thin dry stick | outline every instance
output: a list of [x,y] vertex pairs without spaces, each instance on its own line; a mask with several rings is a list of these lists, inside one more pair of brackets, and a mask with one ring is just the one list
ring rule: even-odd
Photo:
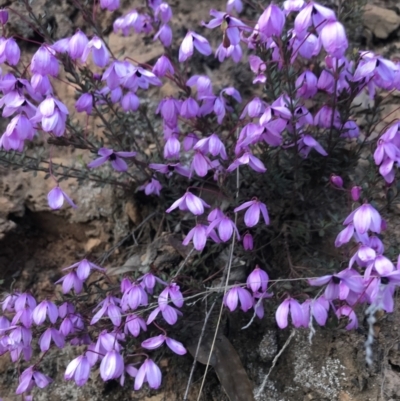
[[293,328],[292,331],[290,335],[282,348],[273,360],[272,365],[269,370],[255,396],[256,399],[259,399],[262,394],[267,383],[267,381],[269,377],[279,358],[289,344],[291,340],[294,336],[296,332]]
[[205,330],[208,320],[215,305],[216,301],[215,299],[205,317],[201,332],[197,346],[195,355],[190,374],[186,388],[184,396],[183,401],[187,401],[188,394],[193,376],[201,344],[203,336],[204,336]]
[[[199,401],[201,396],[209,366],[211,358],[214,348],[222,316],[223,309],[224,305],[222,301],[220,309],[217,323],[212,343],[207,362],[201,385],[197,399]],[[231,270],[233,259],[233,255],[236,237],[235,230],[233,233],[230,251],[229,260],[227,268],[224,272],[224,277],[223,275],[222,282],[225,280],[223,295],[224,298],[227,291]],[[239,176],[239,168],[237,168],[236,177],[236,199],[239,195],[239,183],[240,185]],[[235,227],[237,224],[237,214],[235,214]],[[237,134],[238,137],[238,131]]]

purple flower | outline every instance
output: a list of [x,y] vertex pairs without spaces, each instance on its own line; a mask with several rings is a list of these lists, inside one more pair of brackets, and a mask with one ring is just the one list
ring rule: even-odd
[[304,316],[304,327],[308,327],[310,319],[310,312],[320,326],[324,326],[328,317],[329,303],[323,296],[313,300],[307,300],[301,305]]
[[335,241],[335,246],[338,247],[342,246],[344,244],[349,242],[352,237],[354,233],[354,225],[352,224],[350,224],[338,234]]
[[108,63],[110,55],[104,43],[101,39],[96,36],[94,36],[87,44],[80,59],[84,62],[86,62],[88,57],[91,52],[94,64],[99,67],[105,67]]
[[160,192],[162,188],[162,186],[159,181],[153,178],[152,177],[151,181],[137,188],[137,190],[144,190],[145,194],[149,196],[150,195],[154,194],[158,196],[160,196]]
[[335,13],[330,9],[313,2],[309,2],[307,6],[303,8],[295,18],[294,29],[296,36],[298,36],[300,40],[304,39],[308,33],[308,28],[313,25],[316,29],[319,34],[327,21],[335,21],[336,19]]
[[314,97],[318,90],[317,83],[318,81],[316,76],[310,71],[305,71],[296,79],[297,96],[303,97],[304,99],[308,99]]
[[173,203],[166,211],[166,213],[169,213],[178,207],[179,209],[184,211],[188,210],[195,215],[200,215],[204,213],[204,207],[209,208],[207,207],[211,207],[204,201],[190,192],[186,192],[183,196]]
[[58,310],[56,306],[53,302],[46,300],[45,300],[38,304],[33,311],[33,316],[32,314],[33,319],[36,324],[37,325],[41,325],[46,320],[46,316],[48,315],[50,322],[54,324],[56,321],[58,317]]
[[3,25],[7,23],[8,21],[8,11],[5,9],[0,9],[0,23]]
[[199,106],[197,102],[191,97],[188,97],[187,99],[182,102],[180,112],[181,116],[188,119],[196,117],[199,110]]
[[158,366],[150,359],[146,359],[144,363],[140,367],[136,375],[134,386],[134,390],[139,390],[142,386],[144,382],[148,382],[150,388],[156,389],[160,387],[162,377],[161,372]]
[[172,75],[174,75],[174,68],[169,58],[164,55],[162,55],[157,61],[154,65],[153,68],[152,72],[158,77],[162,77],[168,72]]
[[76,294],[78,294],[82,291],[83,287],[83,281],[79,279],[78,275],[75,271],[71,271],[71,272],[64,276],[62,278],[55,282],[55,284],[63,283],[62,284],[62,288],[63,294],[66,294],[70,292],[73,287]]
[[350,306],[346,305],[344,305],[336,310],[336,316],[339,318],[343,317],[347,317],[350,321],[346,328],[348,330],[354,329],[358,328],[358,322],[357,317],[354,311]]
[[269,278],[268,274],[257,265],[256,265],[255,269],[251,272],[247,279],[247,287],[251,289],[254,292],[265,292],[267,289]]
[[167,3],[163,2],[156,8],[155,13],[155,17],[157,17],[163,24],[167,23],[171,20],[172,16],[172,12],[171,8]]
[[70,57],[74,60],[81,58],[89,41],[85,34],[80,30],[78,29],[76,33],[69,39],[67,50]]
[[114,350],[110,350],[112,351],[108,351],[102,360],[100,366],[100,374],[103,380],[106,381],[113,379],[116,379],[122,375],[124,371],[124,362],[122,357],[118,351]]
[[160,40],[163,45],[163,46],[168,47],[172,44],[172,30],[168,24],[163,24],[155,35],[154,40],[160,39]]
[[89,276],[91,272],[92,269],[96,270],[100,272],[105,272],[105,269],[98,266],[93,263],[88,261],[87,259],[83,259],[83,260],[76,263],[72,265],[62,269],[63,270],[68,270],[77,268],[76,269],[77,275],[80,280],[82,281],[86,280]]
[[125,112],[138,110],[140,103],[139,99],[136,94],[133,93],[129,91],[122,97],[121,101],[121,105],[123,109]]
[[69,363],[66,369],[64,376],[64,380],[69,380],[74,379],[76,384],[79,386],[83,386],[87,381],[89,377],[90,373],[90,365],[87,357],[83,355],[80,355]]
[[362,189],[360,186],[353,186],[351,190],[351,196],[354,202],[359,200]]
[[343,224],[346,225],[353,223],[355,229],[358,234],[363,234],[370,230],[373,232],[380,234],[381,230],[382,219],[378,211],[367,202],[352,212],[345,220]]
[[249,61],[250,69],[256,74],[257,74],[256,78],[254,79],[252,83],[254,84],[258,82],[264,83],[266,82],[266,78],[265,73],[267,67],[266,66],[265,62],[259,57],[254,55],[250,55],[249,57]]
[[212,86],[212,85],[211,81],[209,77],[205,76],[194,75],[186,82],[186,86],[193,87],[194,85],[197,89],[197,98],[200,99],[204,98],[205,96],[209,96],[213,95]]
[[333,122],[333,126],[338,129],[341,127],[340,116],[337,110],[333,111],[332,107],[327,106],[323,106],[317,113],[314,118],[314,125],[318,126],[322,128],[330,128],[332,125],[332,120]]
[[42,128],[45,132],[52,132],[55,136],[59,137],[63,135],[65,131],[65,124],[67,116],[69,113],[67,107],[61,102],[50,95],[48,95],[46,99],[38,106],[35,116],[31,118],[31,122],[41,122]]
[[101,148],[97,153],[101,156],[88,164],[88,168],[94,168],[99,166],[109,161],[110,161],[113,168],[117,171],[122,172],[127,171],[128,167],[126,163],[122,158],[128,158],[136,156],[137,152],[124,152],[126,151],[118,152],[114,152],[114,150],[106,148]]
[[298,144],[299,152],[302,156],[306,158],[312,149],[314,149],[323,156],[327,156],[328,155],[326,151],[323,148],[318,141],[315,140],[312,136],[308,134],[301,135],[301,138],[298,140]]
[[168,337],[165,335],[157,335],[159,336],[152,337],[142,342],[142,347],[146,349],[152,350],[156,349],[162,345],[165,342],[170,349],[174,352],[179,355],[185,355],[187,352],[183,344],[173,339]]
[[275,36],[280,37],[285,23],[285,15],[281,9],[275,4],[270,4],[261,15],[258,20],[258,23],[261,34],[265,35],[268,38]]
[[56,329],[52,327],[44,331],[44,332],[39,339],[38,343],[42,352],[49,350],[51,341],[52,339],[58,348],[63,348],[65,344],[64,336]]
[[10,295],[4,300],[3,307],[3,311],[8,310],[10,310],[12,305],[15,310],[15,311],[19,311],[24,309],[24,308],[28,306],[29,308],[34,309],[37,305],[36,301],[31,294],[27,293],[24,293],[20,294]]
[[148,297],[142,286],[139,284],[135,283],[130,285],[123,291],[123,295],[121,301],[121,308],[124,312],[130,308],[135,311],[140,305],[144,306],[148,305]]
[[228,0],[227,2],[226,9],[228,13],[230,13],[235,9],[238,14],[242,12],[243,8],[243,5],[242,0]]
[[306,325],[308,325],[308,322],[305,322],[303,311],[298,301],[292,298],[287,298],[281,303],[277,309],[276,314],[276,320],[278,325],[282,330],[288,326],[288,319],[289,311],[291,316],[293,324],[296,328]]
[[0,41],[0,63],[2,63],[6,62],[11,65],[14,66],[18,64],[20,57],[20,50],[14,38],[11,38],[7,39],[1,38]]
[[156,114],[160,113],[166,125],[171,128],[175,128],[177,125],[178,117],[180,113],[181,106],[181,102],[179,100],[169,97],[160,101],[156,111]]
[[78,208],[77,207],[68,195],[58,186],[57,186],[50,191],[47,196],[48,202],[49,205],[51,209],[56,210],[61,208],[65,200],[69,203],[71,207],[76,208]]
[[93,95],[88,93],[83,93],[78,99],[75,104],[75,107],[78,112],[83,112],[84,110],[87,114],[91,114],[93,107]]
[[225,146],[216,134],[212,133],[209,137],[201,139],[194,145],[193,150],[200,150],[204,154],[209,153],[215,157],[220,155],[222,159],[226,160],[228,158],[226,153]]
[[33,56],[31,62],[30,67],[31,71],[35,74],[46,75],[48,74],[54,77],[58,76],[59,66],[58,61],[55,55],[55,51],[48,46],[42,45],[36,52]]
[[247,290],[239,286],[235,286],[229,290],[226,294],[223,301],[225,306],[232,312],[237,308],[239,300],[241,305],[241,309],[245,312],[252,308],[254,303],[253,297],[251,295]]
[[231,172],[233,171],[241,165],[245,165],[247,164],[255,171],[260,173],[264,173],[267,170],[262,162],[251,153],[249,152],[245,152],[242,156],[234,160],[234,162],[227,168],[227,172]]
[[181,145],[177,137],[177,135],[172,134],[167,140],[164,147],[164,158],[167,159],[178,159],[179,157],[180,149]]
[[260,217],[260,212],[262,213],[264,220],[265,224],[268,225],[270,220],[269,219],[268,211],[267,210],[266,205],[255,198],[253,200],[246,202],[238,207],[237,206],[234,210],[235,213],[244,209],[248,208],[245,214],[244,219],[245,223],[247,227],[251,227],[255,226],[258,222]]
[[45,387],[52,382],[52,379],[45,375],[37,371],[34,366],[30,366],[24,371],[22,373],[19,378],[19,384],[16,390],[16,394],[21,394],[31,390],[35,384],[40,388],[44,388]]
[[225,41],[228,46],[233,45],[234,46],[240,44],[240,31],[249,29],[243,22],[236,18],[226,13],[217,11],[213,9],[209,12],[214,18],[207,24],[203,22],[202,25],[210,29],[215,28],[220,25],[226,35]]
[[330,300],[339,299],[343,300],[347,298],[350,290],[357,294],[361,294],[364,289],[364,285],[363,280],[359,273],[352,269],[346,269],[335,275],[327,275],[314,279],[309,279],[308,281],[310,285],[314,286],[318,286],[328,284],[326,288],[324,293],[325,297],[328,301]]
[[334,174],[332,174],[330,178],[330,182],[336,187],[339,188],[343,188],[343,179],[341,177]]
[[340,22],[336,21],[328,21],[323,27],[320,34],[321,41],[324,48],[329,55],[339,58],[343,57],[348,46],[348,43],[344,27]]
[[206,244],[207,238],[207,226],[204,225],[199,223],[193,228],[189,231],[182,243],[182,244],[186,246],[191,242],[189,241],[193,240],[193,244],[195,249],[198,251],[202,251],[204,248]]
[[173,325],[177,322],[178,316],[183,314],[180,311],[173,307],[167,304],[164,304],[164,305],[156,307],[153,311],[149,316],[146,322],[148,326],[151,322],[153,322],[160,312],[161,312],[163,317],[168,324]]
[[179,163],[162,164],[154,163],[150,163],[148,167],[152,169],[163,174],[166,174],[168,178],[172,176],[175,171],[179,174],[185,177],[189,177],[190,172],[189,171],[187,167],[183,166]]
[[219,238],[224,242],[226,242],[232,237],[234,230],[236,233],[237,239],[240,240],[240,235],[238,230],[234,222],[227,216],[221,213],[221,215],[213,220],[211,222],[206,232],[207,236],[216,228],[218,229]]
[[178,285],[174,283],[168,285],[160,294],[158,297],[158,302],[160,306],[161,307],[162,307],[167,304],[168,304],[168,299],[170,298],[172,303],[176,306],[180,308],[183,306],[184,300],[183,296]]
[[193,55],[194,47],[202,54],[207,56],[212,53],[211,47],[208,41],[203,36],[199,35],[192,31],[188,31],[179,49],[179,62],[184,62]]
[[140,334],[140,330],[147,331],[147,326],[144,320],[140,317],[134,314],[128,314],[126,318],[124,329],[125,334],[131,333],[134,337],[136,337]]
[[100,306],[102,307],[99,310],[93,317],[89,325],[93,325],[96,323],[106,314],[110,319],[115,326],[121,326],[121,310],[117,305],[121,301],[117,298],[108,295],[96,308]]
[[119,8],[120,4],[120,0],[100,0],[100,5],[102,9],[106,9],[110,11],[114,11]]
[[253,248],[253,237],[250,233],[246,233],[243,238],[243,246],[245,250],[252,250]]

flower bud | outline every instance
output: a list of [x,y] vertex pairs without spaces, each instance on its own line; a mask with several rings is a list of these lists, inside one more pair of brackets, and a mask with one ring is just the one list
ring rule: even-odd
[[330,178],[331,183],[336,187],[338,188],[342,188],[343,186],[343,179],[339,176],[332,174]]
[[8,21],[8,11],[4,9],[0,9],[0,21],[2,25],[6,24]]
[[360,197],[361,191],[362,190],[360,186],[353,186],[351,190],[351,196],[354,201],[358,201]]

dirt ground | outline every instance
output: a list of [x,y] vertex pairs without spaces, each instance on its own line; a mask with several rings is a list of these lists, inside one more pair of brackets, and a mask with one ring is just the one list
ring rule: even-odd
[[[400,401],[400,309],[397,305],[394,313],[380,316],[375,326],[374,363],[370,368],[366,366],[364,344],[369,329],[361,317],[359,330],[351,332],[338,328],[318,328],[310,343],[308,330],[277,330],[271,309],[265,319],[254,324],[250,330],[242,330],[252,316],[234,312],[224,322],[221,335],[235,349],[222,358],[220,365],[209,370],[201,401],[246,401],[245,398],[234,399],[232,393],[228,396],[220,381],[221,375],[244,370],[250,380],[254,393],[261,393],[260,401]],[[0,167],[0,270],[1,290],[7,291],[11,285],[22,290],[30,288],[36,296],[43,298],[53,293],[53,283],[62,276],[61,269],[85,257],[101,262],[106,267],[114,267],[124,263],[127,256],[135,257],[135,248],[129,236],[130,231],[142,221],[148,211],[136,194],[88,183],[79,186],[73,179],[64,182],[64,189],[80,200],[81,207],[75,212],[69,209],[53,212],[48,209],[46,197],[51,185],[40,173],[34,178],[31,174]],[[131,384],[122,388],[115,381],[104,383],[96,371],[85,386],[80,388],[73,383],[62,380],[66,365],[75,355],[73,349],[67,347],[61,351],[51,351],[45,362],[45,372],[54,377],[54,383],[43,391],[35,391],[35,401],[56,400],[64,401],[103,400],[174,401],[182,399],[193,359],[190,353],[182,357],[170,358],[162,355],[158,361],[165,375],[160,391],[143,390],[135,393]],[[360,40],[384,55],[400,58],[400,8],[377,4],[364,19]],[[177,0],[170,3],[175,11],[174,31],[183,35],[188,27],[209,19],[208,10],[212,8],[223,10],[226,2],[221,0],[189,1]],[[47,17],[59,36],[69,35],[83,22],[71,3],[41,0],[35,2],[35,7],[48,10]],[[198,71],[209,75],[222,87],[234,81],[238,87],[244,87],[248,79],[240,64],[212,62],[198,57]],[[151,62],[162,53],[162,48],[137,37],[122,38],[110,33],[110,45],[114,48],[125,49],[134,59],[144,63]],[[6,355],[0,357],[0,396],[5,401],[20,400],[14,393],[17,381],[17,370]],[[197,364],[188,400],[196,400],[205,366]],[[28,27],[16,18],[11,21],[16,34],[32,37]],[[393,96],[386,99],[385,110],[388,114],[398,107],[399,99]],[[121,12],[134,8],[135,4],[124,0]],[[104,13],[103,27],[110,23],[110,15]],[[228,378],[233,383],[241,377],[231,374]],[[169,94],[170,88],[164,86],[162,95]],[[68,157],[60,155],[60,161],[68,162]],[[283,347],[283,352],[275,362],[274,358]],[[400,116],[398,110],[391,117]],[[235,350],[240,359],[235,359]],[[121,246],[115,246],[125,239]],[[251,18],[251,10],[246,15]],[[174,263],[173,257],[168,263]]]

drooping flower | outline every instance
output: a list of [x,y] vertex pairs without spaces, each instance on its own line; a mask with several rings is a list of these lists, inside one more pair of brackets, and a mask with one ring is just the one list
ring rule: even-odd
[[173,203],[166,211],[166,213],[169,213],[175,209],[179,207],[179,209],[184,211],[188,210],[195,215],[200,215],[204,213],[204,208],[210,207],[205,201],[190,192],[186,192],[183,196]]
[[78,112],[83,112],[84,110],[87,114],[91,114],[93,107],[93,95],[88,93],[83,93],[77,100],[75,104],[75,107]]
[[100,272],[105,272],[105,269],[99,266],[98,266],[91,262],[86,259],[84,259],[72,265],[62,269],[63,270],[77,269],[76,270],[76,271],[78,278],[82,281],[86,280],[89,276],[91,272],[92,269],[96,270]]
[[258,23],[260,32],[268,38],[275,36],[280,37],[285,23],[285,16],[284,12],[280,8],[280,7],[274,4],[270,4],[261,15],[258,20]]
[[121,311],[119,306],[120,300],[110,295],[109,295],[95,308],[101,307],[93,317],[89,325],[93,325],[96,323],[106,314],[110,319],[115,326],[120,326],[121,322]]
[[328,21],[323,27],[320,34],[321,41],[324,48],[328,54],[334,57],[339,58],[343,57],[348,47],[348,43],[344,27],[340,22],[336,21]]
[[103,41],[98,37],[94,36],[87,44],[80,59],[84,62],[86,62],[88,57],[91,52],[93,60],[93,63],[99,67],[105,67],[108,63],[110,55],[108,50]]
[[77,208],[77,207],[70,197],[58,186],[57,186],[51,190],[48,194],[47,197],[50,208],[56,210],[61,208],[64,202],[64,200],[66,200],[72,208]]
[[251,227],[255,226],[258,222],[260,217],[260,211],[263,216],[265,224],[268,225],[270,221],[266,205],[255,198],[253,200],[246,202],[239,206],[234,209],[235,214],[236,213],[247,208],[248,208],[245,214],[244,219],[245,223],[247,227]]
[[193,55],[194,47],[202,54],[207,56],[211,54],[212,50],[208,40],[192,31],[188,31],[179,49],[179,62],[184,62]]
[[45,387],[52,382],[52,379],[36,370],[34,366],[30,366],[25,370],[22,373],[19,378],[19,384],[16,390],[16,394],[21,394],[27,392],[31,390],[35,384],[40,388],[44,388]]
[[232,313],[237,307],[240,300],[241,309],[245,312],[252,308],[254,303],[253,297],[251,295],[249,291],[239,286],[235,286],[229,290],[226,294],[223,301],[225,305]]
[[251,272],[247,279],[247,287],[251,289],[254,292],[265,292],[267,289],[269,278],[268,274],[257,265],[256,265],[255,269]]
[[116,350],[108,351],[102,360],[100,366],[100,374],[103,380],[105,381],[109,380],[116,379],[122,375],[124,371],[124,362],[122,357],[120,353]]
[[58,317],[58,310],[56,306],[53,302],[46,300],[43,301],[37,305],[33,311],[33,316],[32,314],[33,319],[36,324],[37,325],[41,325],[46,319],[47,315],[50,321],[53,325],[56,321]]
[[352,212],[345,220],[343,224],[346,225],[353,223],[355,229],[358,234],[365,234],[368,230],[380,234],[381,230],[382,219],[379,213],[374,207],[367,203],[365,203]]
[[76,33],[69,39],[67,49],[69,56],[74,60],[81,58],[89,41],[85,34],[80,30],[78,29]]
[[158,348],[165,342],[170,349],[175,353],[179,355],[185,355],[187,352],[183,344],[165,335],[157,335],[159,336],[151,337],[141,343],[142,347],[146,349],[153,350]]
[[42,352],[49,350],[51,341],[52,340],[58,348],[63,348],[65,344],[65,340],[63,335],[56,329],[53,327],[49,327],[51,328],[46,329],[43,333],[39,339],[38,343]]
[[65,131],[65,125],[67,116],[69,112],[66,106],[62,102],[50,95],[48,95],[46,99],[42,102],[41,102],[36,111],[36,115],[31,118],[31,122],[41,122],[42,128],[45,132],[53,132],[55,136],[59,137],[63,135]]
[[88,359],[85,355],[80,355],[69,363],[66,369],[64,376],[64,380],[69,380],[74,379],[76,384],[79,386],[83,386],[89,378],[90,372],[90,365]]
[[297,328],[303,326],[309,323],[305,321],[303,311],[298,301],[292,298],[287,298],[281,303],[277,309],[276,314],[276,320],[278,325],[282,330],[288,326],[288,319],[289,311],[291,316],[293,325]]
[[136,375],[134,386],[134,390],[139,390],[142,386],[144,382],[148,382],[150,388],[156,389],[160,387],[162,377],[161,372],[159,368],[152,360],[148,358],[140,367]]
[[255,171],[259,173],[263,173],[267,170],[261,160],[260,160],[256,157],[250,152],[244,152],[242,156],[234,160],[234,162],[227,168],[227,172],[231,172],[235,170],[241,165],[248,165]]
[[97,152],[101,156],[88,164],[88,168],[94,168],[100,166],[110,160],[112,166],[116,171],[123,172],[128,170],[128,166],[123,159],[124,158],[136,157],[137,152],[129,152],[121,151],[115,152],[114,150],[106,148],[102,148]]
[[153,67],[152,72],[158,77],[162,77],[168,72],[172,75],[174,75],[174,68],[169,58],[164,55],[162,55],[156,62]]

